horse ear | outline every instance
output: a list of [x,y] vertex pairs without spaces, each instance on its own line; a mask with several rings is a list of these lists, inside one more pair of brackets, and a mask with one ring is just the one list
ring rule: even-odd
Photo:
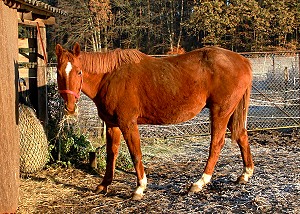
[[75,56],[79,56],[81,49],[80,51],[80,47],[79,43],[76,42],[73,48],[73,52]]
[[62,46],[59,44],[57,44],[55,50],[57,57],[60,57],[61,53],[62,55],[63,50]]

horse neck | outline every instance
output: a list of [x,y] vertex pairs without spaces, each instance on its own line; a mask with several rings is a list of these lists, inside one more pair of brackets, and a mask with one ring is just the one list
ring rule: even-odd
[[99,66],[103,65],[102,60],[100,60],[95,56],[99,55],[96,53],[92,53],[82,52],[81,59],[82,68],[83,72],[83,81],[82,90],[89,98],[93,99],[96,95],[97,94],[100,83],[105,73],[98,72],[103,69]]
[[83,86],[82,91],[88,96],[92,99],[95,97],[98,91],[100,83],[103,77],[106,73],[110,73],[114,71],[123,64],[130,63],[137,63],[141,61],[146,55],[136,50],[125,49],[125,50],[117,49],[111,52],[103,53],[96,52],[92,53],[86,52],[82,52],[81,58],[81,62],[83,70]]
[[92,74],[87,72],[83,72],[83,76],[82,91],[85,94],[91,99],[94,99],[98,92],[99,86],[104,75],[104,73],[96,74]]

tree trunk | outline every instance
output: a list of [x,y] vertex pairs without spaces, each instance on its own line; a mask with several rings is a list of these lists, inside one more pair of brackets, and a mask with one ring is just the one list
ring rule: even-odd
[[181,3],[181,7],[180,20],[179,33],[177,43],[177,50],[179,49],[182,35],[182,27],[183,23],[184,7],[184,0],[182,0]]

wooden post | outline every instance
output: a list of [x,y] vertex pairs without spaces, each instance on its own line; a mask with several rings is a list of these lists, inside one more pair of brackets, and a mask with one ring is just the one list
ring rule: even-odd
[[38,99],[38,117],[42,122],[44,127],[46,127],[48,123],[48,119],[47,98],[47,79],[46,75],[47,69],[47,64],[46,43],[46,28],[45,24],[41,22],[37,22],[37,47],[38,51],[37,64],[37,77]]
[[18,32],[17,11],[6,6],[3,1],[0,1],[0,62],[0,76],[1,74],[0,83],[0,213],[15,213],[17,209],[19,185],[19,133],[17,124],[18,122],[17,86],[18,70]]

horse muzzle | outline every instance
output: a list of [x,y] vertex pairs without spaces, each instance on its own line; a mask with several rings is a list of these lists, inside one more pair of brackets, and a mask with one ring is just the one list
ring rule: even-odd
[[62,96],[62,94],[66,94],[73,95],[75,99],[75,101],[68,102],[66,97],[64,97],[65,104],[64,107],[64,111],[65,115],[75,115],[75,117],[78,113],[77,101],[79,100],[80,96],[80,92],[78,93],[75,92],[70,90],[59,90],[59,92]]
[[66,115],[73,116],[77,116],[78,114],[78,108],[77,103],[75,103],[73,108],[70,108],[67,104],[67,102],[64,106],[64,114]]

